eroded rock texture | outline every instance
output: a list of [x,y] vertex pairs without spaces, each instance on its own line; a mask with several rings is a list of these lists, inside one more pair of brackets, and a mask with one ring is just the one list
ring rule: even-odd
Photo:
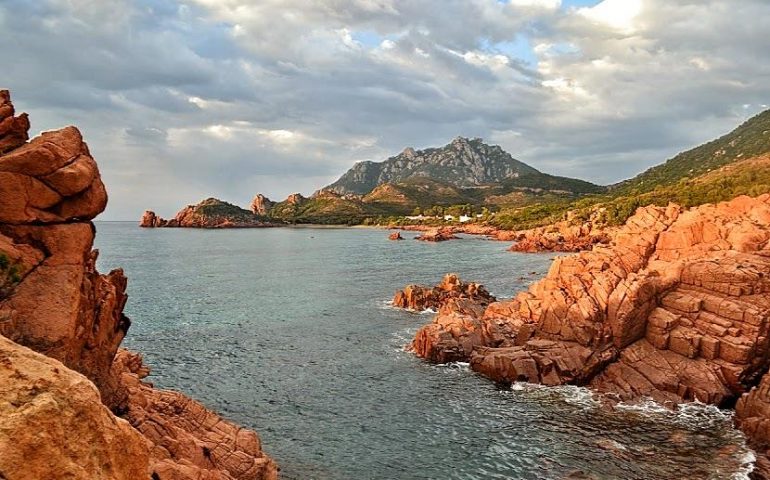
[[116,417],[101,403],[99,393],[88,379],[54,360],[0,336],[0,477],[9,480],[53,479],[64,478],[78,480],[132,480],[148,478],[148,447],[142,435],[125,420]]
[[[612,233],[609,245],[597,245],[590,251],[555,259],[546,277],[512,299],[475,309],[446,304],[430,324],[418,331],[411,346],[417,355],[432,361],[470,361],[471,368],[501,383],[524,381],[553,385],[568,384],[586,385],[624,400],[649,397],[667,404],[694,400],[728,407],[760,381],[770,365],[769,325],[770,319],[770,194],[755,198],[739,197],[732,201],[685,210],[677,206],[640,208],[625,226]],[[738,402],[738,423],[761,448],[769,446],[770,380],[766,379]]]
[[[256,434],[229,423],[182,394],[155,390],[139,380],[148,370],[127,351],[115,356],[130,324],[123,312],[127,280],[120,269],[102,276],[95,268],[97,252],[92,250],[95,230],[90,220],[106,208],[107,196],[97,167],[76,127],[46,133],[26,144],[27,116],[15,117],[7,91],[0,91],[0,212],[0,477],[15,480],[34,478],[149,478],[165,480],[210,479],[233,480],[276,479],[276,465],[262,452]],[[128,423],[110,414],[109,410],[128,419]]]
[[514,252],[534,253],[539,252],[577,252],[589,250],[596,244],[605,244],[610,241],[609,229],[598,224],[593,220],[578,222],[573,219],[569,219],[547,226],[519,231],[507,236],[506,238],[517,242],[508,249]]

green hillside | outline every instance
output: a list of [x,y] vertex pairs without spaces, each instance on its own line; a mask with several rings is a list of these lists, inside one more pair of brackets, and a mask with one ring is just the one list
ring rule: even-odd
[[633,178],[612,186],[611,189],[619,194],[627,194],[635,191],[640,192],[647,192],[661,185],[671,185],[685,178],[693,178],[738,160],[750,158],[770,151],[770,109],[750,119],[731,132],[717,139],[685,152],[681,153],[662,164],[653,167]]

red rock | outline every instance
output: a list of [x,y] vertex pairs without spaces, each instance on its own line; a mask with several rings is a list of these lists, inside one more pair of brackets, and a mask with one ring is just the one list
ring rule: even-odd
[[393,306],[420,311],[430,309],[437,310],[452,299],[468,299],[477,304],[485,306],[496,300],[488,292],[484,286],[476,283],[463,283],[456,274],[447,274],[438,285],[432,288],[418,285],[409,285],[403,290],[397,291],[392,302]]
[[594,218],[587,221],[576,223],[576,219],[570,219],[558,222],[548,226],[515,232],[499,233],[498,238],[517,241],[508,250],[514,252],[532,253],[543,252],[578,252],[591,249],[594,245],[607,244],[610,240],[611,230]]
[[167,226],[168,221],[162,218],[157,216],[154,212],[150,210],[146,210],[143,215],[140,221],[140,227],[145,228],[155,228]]
[[261,194],[257,194],[253,199],[250,205],[250,209],[254,214],[262,216],[268,216],[271,210],[275,203],[265,196]]
[[[419,331],[412,346],[416,354],[432,361],[469,359],[473,369],[499,382],[529,381],[551,385],[566,383],[585,385],[626,400],[648,397],[668,404],[695,400],[725,407],[744,395],[770,367],[770,232],[770,194],[755,198],[739,197],[731,201],[684,210],[677,206],[640,208],[625,225],[611,232],[608,244],[595,244],[591,250],[553,260],[547,276],[511,300],[488,304],[484,313],[440,311],[433,322]],[[770,449],[770,374],[761,386],[739,400],[739,423],[760,451]],[[403,294],[414,303],[429,302],[424,290]]]
[[197,402],[177,392],[154,389],[152,385],[141,381],[149,374],[149,368],[143,364],[141,356],[122,349],[115,358],[112,370],[124,392],[120,409],[131,425],[144,435],[150,447],[150,471],[163,479],[205,479],[239,480],[244,479],[277,480],[277,468],[274,462],[262,452],[260,438],[252,431],[245,429],[223,419]]
[[438,242],[455,239],[457,239],[460,237],[455,236],[452,229],[444,228],[440,228],[434,229],[424,232],[421,236],[415,237],[416,240],[434,242]]
[[0,90],[0,155],[17,148],[25,144],[28,139],[28,132],[30,124],[26,113],[14,117],[15,111],[10,99],[10,94],[8,90]]
[[[76,128],[69,127],[34,138],[0,157],[0,359],[0,477],[19,478],[131,479],[158,476],[165,480],[275,480],[277,467],[262,451],[256,434],[226,421],[180,393],[155,390],[138,380],[149,372],[136,355],[116,352],[130,324],[124,313],[127,280],[120,269],[103,276],[94,268],[98,252],[92,250],[95,228],[89,220],[105,209],[107,196],[96,165]],[[0,124],[14,115],[6,92],[0,91]],[[147,223],[158,224],[159,220],[147,212]],[[109,412],[108,408],[128,419],[132,426]]]
[[253,214],[253,212],[215,198],[208,198],[194,205],[189,205],[179,211],[173,219],[168,220],[158,217],[151,211],[145,211],[139,225],[146,228],[159,227],[204,228],[262,228],[279,226],[279,224],[268,221],[264,216]]
[[101,402],[99,392],[88,379],[52,359],[0,336],[0,453],[0,477],[11,479],[47,479],[64,478],[78,480],[131,480],[148,478],[148,447],[143,436],[126,421],[115,417]]
[[403,238],[400,233],[400,232],[397,231],[392,233],[388,236],[389,240],[403,240]]

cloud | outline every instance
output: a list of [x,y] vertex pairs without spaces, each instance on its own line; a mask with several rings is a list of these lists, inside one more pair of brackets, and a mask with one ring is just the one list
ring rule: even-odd
[[518,158],[548,172],[608,183],[623,179],[679,151],[725,132],[769,103],[770,53],[766,47],[766,32],[770,30],[770,6],[764,0],[729,1],[605,0],[584,8],[565,0],[318,0],[102,0],[6,0],[0,4],[0,43],[4,44],[5,86],[12,89],[16,106],[30,112],[35,132],[74,123],[83,130],[111,192],[106,219],[136,219],[146,207],[168,216],[184,205],[212,194],[245,205],[257,190],[279,199],[296,190],[307,194],[335,179],[357,160],[382,160],[408,146],[423,147],[444,144],[456,135],[479,136],[500,144]]

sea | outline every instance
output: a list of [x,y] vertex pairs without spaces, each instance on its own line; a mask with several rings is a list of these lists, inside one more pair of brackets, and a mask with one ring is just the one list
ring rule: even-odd
[[265,451],[278,462],[284,480],[539,479],[746,479],[754,461],[741,433],[732,427],[731,412],[693,403],[672,411],[648,401],[612,406],[585,388],[516,384],[506,389],[471,371],[466,364],[430,365],[404,350],[417,330],[431,321],[432,314],[396,310],[388,304],[396,290],[410,283],[435,285],[446,272],[458,273],[463,280],[481,282],[498,298],[511,297],[547,273],[553,254],[507,253],[508,244],[473,236],[436,244],[414,241],[415,232],[404,232],[405,241],[388,241],[386,230],[363,228],[289,228],[210,230],[188,229],[142,229],[132,222],[96,222],[100,271],[123,267],[129,279],[126,313],[133,321],[123,346],[141,352],[153,371],[148,379],[158,387],[184,392],[230,420],[258,431]]

